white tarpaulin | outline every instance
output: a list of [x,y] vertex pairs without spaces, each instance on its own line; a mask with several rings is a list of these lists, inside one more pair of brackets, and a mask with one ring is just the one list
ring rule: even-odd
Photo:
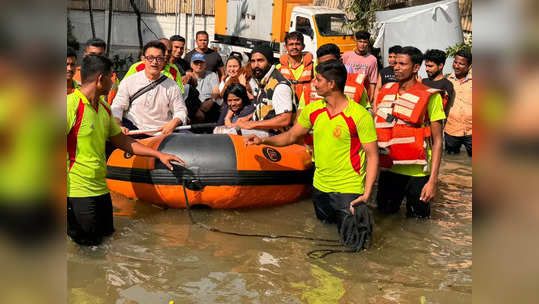
[[[380,29],[377,37],[374,46],[382,49],[381,50],[384,66],[388,65],[387,57],[388,57],[387,51],[392,45],[411,46],[415,46],[423,52],[429,49],[438,49],[443,50],[458,43],[463,42],[463,37],[460,14],[458,4],[458,0],[447,0],[424,5],[392,10],[382,11],[376,11],[376,21]],[[452,73],[453,58],[448,58],[444,70],[444,74]],[[423,66],[420,71],[421,77],[427,77]]]

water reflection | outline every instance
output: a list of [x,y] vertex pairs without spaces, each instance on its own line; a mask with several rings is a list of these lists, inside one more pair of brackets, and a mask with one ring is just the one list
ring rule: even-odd
[[[167,303],[173,299],[176,303],[422,303],[469,303],[471,299],[472,273],[472,177],[471,162],[466,156],[453,156],[443,161],[438,196],[432,207],[432,218],[425,221],[404,218],[404,210],[395,216],[382,216],[375,211],[375,239],[370,250],[357,254],[333,254],[317,261],[305,256],[308,251],[321,248],[317,242],[299,240],[240,237],[211,232],[190,224],[186,210],[162,209],[143,202],[135,202],[114,194],[116,233],[101,246],[92,248],[81,248],[68,241],[67,248],[70,303]],[[196,221],[224,230],[248,233],[300,235],[331,239],[337,238],[336,227],[317,222],[310,200],[273,208],[237,210],[194,210]]]

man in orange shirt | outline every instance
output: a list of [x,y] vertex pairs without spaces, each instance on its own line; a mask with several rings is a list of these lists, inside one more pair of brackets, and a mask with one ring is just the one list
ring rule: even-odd
[[[91,55],[98,55],[105,56],[105,51],[107,47],[106,42],[98,38],[94,38],[87,41],[87,46],[83,56]],[[107,100],[110,106],[118,90],[119,82],[116,73],[113,72],[111,80],[112,80],[113,84],[111,88],[107,97]],[[76,71],[73,79],[79,83],[81,83],[81,75],[80,73],[81,67],[79,66]]]
[[455,93],[454,103],[450,110],[445,128],[445,149],[447,154],[458,154],[462,145],[464,145],[469,156],[472,157],[472,75],[471,71],[472,63],[472,53],[468,50],[461,50],[456,54],[453,65],[454,73],[450,75],[448,79],[453,85]]

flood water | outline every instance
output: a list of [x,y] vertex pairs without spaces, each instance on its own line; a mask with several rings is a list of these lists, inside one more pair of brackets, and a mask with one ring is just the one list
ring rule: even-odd
[[[470,303],[472,299],[472,162],[463,152],[458,156],[445,156],[442,164],[438,195],[432,206],[431,218],[426,220],[406,219],[404,204],[399,215],[385,216],[376,213],[374,201],[370,203],[375,218],[374,239],[370,250],[355,254],[343,253],[332,254],[322,259],[312,259],[305,254],[312,250],[327,248],[314,241],[244,237],[216,233],[191,225],[186,210],[162,209],[145,202],[135,202],[114,194],[116,233],[99,247],[83,248],[67,240],[68,285],[69,303],[170,303],[319,303]],[[338,239],[336,227],[319,222],[315,217],[311,200],[272,208],[235,210],[192,210],[195,220],[223,230],[245,233],[295,235],[333,239]]]

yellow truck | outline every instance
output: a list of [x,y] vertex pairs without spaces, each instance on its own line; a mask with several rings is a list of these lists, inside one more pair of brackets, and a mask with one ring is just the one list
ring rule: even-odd
[[266,44],[272,47],[276,58],[285,53],[284,38],[287,32],[297,31],[303,34],[305,43],[305,50],[316,56],[317,47],[329,43],[333,43],[339,46],[342,52],[354,49],[355,43],[351,31],[344,26],[348,21],[344,12],[338,9],[313,5],[313,0],[216,0],[215,11],[215,34],[213,44],[221,54],[227,54],[233,51],[239,51],[248,54],[254,46],[260,44]]

